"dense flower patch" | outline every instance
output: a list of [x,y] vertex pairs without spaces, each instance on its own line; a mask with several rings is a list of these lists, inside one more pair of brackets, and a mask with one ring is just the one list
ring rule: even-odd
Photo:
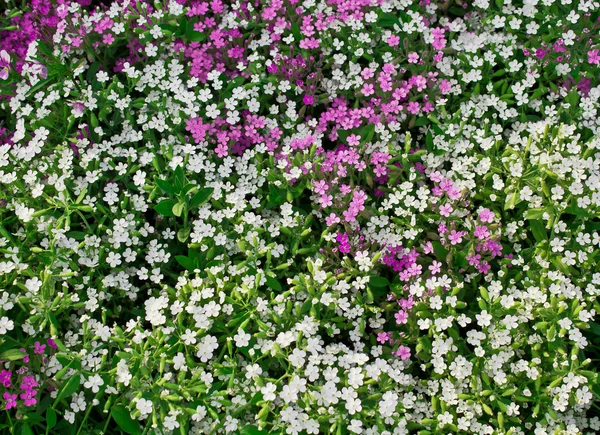
[[129,1],[8,0],[0,30],[0,428],[19,434],[394,434],[595,434],[599,432],[600,290],[600,2],[587,0],[472,1],[404,0]]

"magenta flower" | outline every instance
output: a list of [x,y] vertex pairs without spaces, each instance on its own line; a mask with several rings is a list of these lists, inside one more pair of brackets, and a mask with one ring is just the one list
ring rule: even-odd
[[46,345],[41,343],[37,341],[34,343],[34,353],[41,354],[43,354],[46,347]]
[[0,382],[3,386],[7,388],[11,386],[12,384],[11,380],[12,372],[7,370],[2,370],[0,373]]
[[18,394],[11,394],[8,392],[3,393],[3,398],[6,402],[6,408],[7,410],[13,408],[17,406],[17,402],[16,400],[18,396],[16,395]]

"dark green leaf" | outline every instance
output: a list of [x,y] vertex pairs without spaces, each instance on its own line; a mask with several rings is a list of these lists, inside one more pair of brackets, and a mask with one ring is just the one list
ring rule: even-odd
[[188,24],[187,19],[182,19],[179,24],[179,27],[177,36],[182,36],[186,34]]
[[57,415],[55,411],[51,408],[46,409],[46,421],[48,428],[52,429],[56,424],[57,422]]
[[156,212],[164,216],[170,217],[174,215],[172,211],[173,206],[178,202],[176,200],[168,199],[167,199],[162,201],[154,208]]
[[421,117],[416,120],[414,125],[415,127],[419,127],[427,125],[429,121],[427,117]]
[[244,435],[268,435],[268,432],[261,430],[259,430],[257,426],[251,425],[247,425],[242,429],[241,434]]
[[174,172],[175,186],[177,192],[181,191],[185,184],[185,175],[183,167],[180,164],[175,170]]
[[269,276],[266,276],[266,282],[268,286],[274,290],[279,291],[283,290],[282,289],[282,287],[279,281]]
[[381,16],[377,22],[378,27],[392,27],[397,24],[397,25],[401,25],[398,18],[395,14],[391,13],[386,13]]
[[384,277],[371,275],[370,278],[369,282],[370,286],[378,288],[383,288],[387,287],[390,283],[389,280]]
[[62,387],[56,399],[55,403],[65,398],[69,397],[79,389],[80,385],[80,374],[76,374],[69,379]]
[[34,435],[34,433],[30,427],[27,423],[24,423],[21,429],[21,435]]
[[176,261],[187,270],[190,271],[194,271],[192,270],[196,269],[194,262],[189,258],[188,257],[179,255],[175,257]]
[[141,432],[139,424],[131,418],[129,411],[122,405],[117,405],[112,407],[111,414],[113,418],[117,424],[122,430],[131,435],[136,435],[141,434]]
[[159,179],[158,178],[154,181],[156,181],[157,186],[163,190],[166,193],[172,196],[176,194],[176,190],[174,186],[165,180]]
[[203,42],[206,37],[207,36],[203,33],[195,30],[193,30],[186,35],[188,40],[191,42]]
[[192,209],[200,206],[207,202],[213,194],[214,190],[213,188],[203,188],[198,191],[192,198],[190,202],[190,209]]
[[291,31],[292,29],[292,33],[296,41],[300,41],[302,40],[302,36],[298,25],[295,23],[293,23],[292,26]]
[[178,29],[177,28],[177,27],[172,25],[166,24],[159,24],[158,27],[164,30],[167,30],[173,33],[176,33]]
[[535,219],[529,221],[530,228],[535,239],[538,243],[545,242],[548,238],[546,230],[541,220],[537,220]]
[[426,146],[427,150],[432,151],[434,151],[434,145],[433,136],[431,130],[428,130],[427,134],[426,135]]

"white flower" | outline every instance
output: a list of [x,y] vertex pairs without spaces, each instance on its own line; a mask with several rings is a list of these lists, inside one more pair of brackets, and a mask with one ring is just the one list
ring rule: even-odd
[[14,329],[14,322],[4,315],[0,320],[0,334],[2,335],[6,333],[6,332]]
[[263,395],[263,399],[267,401],[272,401],[276,399],[276,395],[274,394],[277,390],[276,385],[270,382],[265,385],[265,386],[261,388],[261,392]]
[[260,376],[263,372],[261,367],[257,364],[253,364],[251,365],[247,365],[245,369],[246,369],[246,378],[249,379]]
[[38,292],[42,285],[42,281],[38,278],[34,277],[29,279],[25,282],[25,285],[30,292],[34,294]]
[[99,387],[103,385],[105,383],[104,382],[100,376],[100,375],[96,374],[95,375],[91,377],[84,383],[84,387],[92,390],[93,393],[97,393],[99,391]]
[[136,409],[138,409],[142,415],[143,418],[152,412],[153,406],[151,401],[143,398],[140,398],[137,403],[136,405]]
[[235,343],[237,347],[244,347],[248,346],[251,335],[246,333],[245,332],[245,331],[240,328],[238,328],[238,332],[237,333],[234,337]]
[[491,323],[492,316],[485,310],[484,310],[480,312],[482,313],[476,315],[477,322],[480,327],[488,327]]

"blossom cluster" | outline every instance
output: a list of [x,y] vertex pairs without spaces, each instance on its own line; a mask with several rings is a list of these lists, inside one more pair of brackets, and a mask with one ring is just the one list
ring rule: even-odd
[[234,434],[349,434],[382,435],[468,433],[494,435],[594,434],[600,432],[599,396],[600,314],[600,3],[592,0],[491,1],[335,0],[113,0],[8,0],[0,25],[0,399],[0,427],[23,433]]

